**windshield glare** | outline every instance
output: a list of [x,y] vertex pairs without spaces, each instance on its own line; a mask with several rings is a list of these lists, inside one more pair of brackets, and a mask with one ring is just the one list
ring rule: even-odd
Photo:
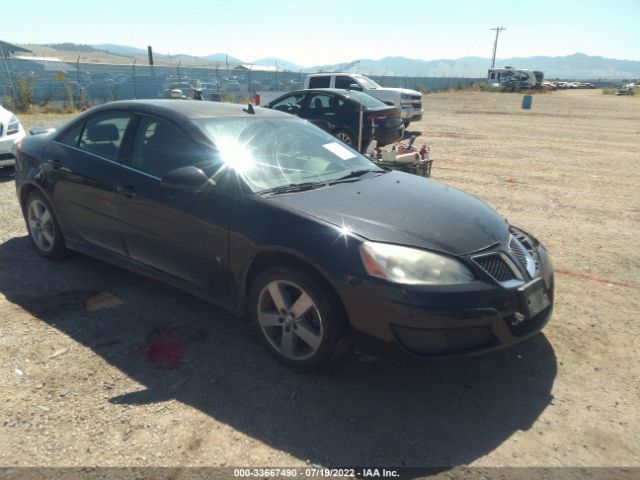
[[211,139],[225,165],[235,170],[246,182],[254,192],[309,182],[327,183],[360,170],[381,170],[365,157],[338,141],[335,137],[308,123],[294,118],[246,118],[202,119],[197,121],[202,129]]

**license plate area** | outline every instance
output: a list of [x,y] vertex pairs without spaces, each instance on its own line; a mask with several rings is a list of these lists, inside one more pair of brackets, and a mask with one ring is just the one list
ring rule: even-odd
[[551,302],[548,295],[544,282],[542,278],[539,278],[531,282],[518,288],[519,296],[522,312],[527,318],[531,318],[550,306]]

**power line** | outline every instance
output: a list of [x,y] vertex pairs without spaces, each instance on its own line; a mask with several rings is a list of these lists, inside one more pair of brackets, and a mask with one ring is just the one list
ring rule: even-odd
[[495,64],[496,53],[499,34],[502,31],[506,30],[506,28],[499,26],[501,27],[492,28],[489,30],[494,30],[496,31],[496,35],[494,44],[491,68],[494,68]]

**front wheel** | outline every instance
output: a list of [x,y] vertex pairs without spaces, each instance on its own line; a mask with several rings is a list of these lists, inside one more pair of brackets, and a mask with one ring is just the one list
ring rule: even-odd
[[250,310],[252,321],[261,339],[271,354],[280,362],[300,370],[316,370],[325,367],[342,356],[345,352],[348,344],[347,323],[330,292],[312,276],[301,270],[287,267],[275,267],[266,271],[257,278],[252,287],[250,298]]
[[48,202],[41,193],[34,191],[28,195],[25,207],[25,217],[30,238],[39,253],[43,256],[50,259],[56,259],[64,257],[68,252],[65,246],[64,239],[58,223]]

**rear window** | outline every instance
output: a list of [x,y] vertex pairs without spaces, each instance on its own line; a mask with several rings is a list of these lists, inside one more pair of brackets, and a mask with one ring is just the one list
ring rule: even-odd
[[370,108],[383,107],[387,106],[386,104],[375,98],[367,94],[357,91],[350,91],[344,94],[345,97],[353,100],[357,102],[361,103],[366,107]]
[[330,76],[317,76],[315,77],[311,77],[309,81],[309,88],[313,89],[316,88],[329,88],[330,86]]

